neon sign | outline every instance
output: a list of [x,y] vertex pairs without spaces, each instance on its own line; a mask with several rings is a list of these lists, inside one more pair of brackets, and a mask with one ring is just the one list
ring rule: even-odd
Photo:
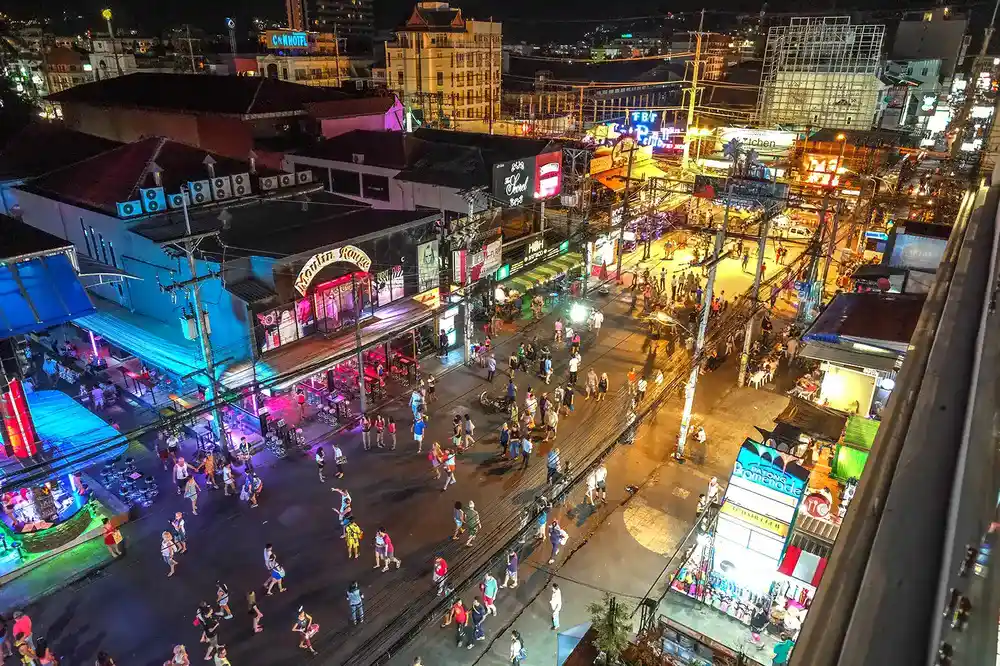
[[372,263],[371,259],[361,248],[350,245],[339,248],[318,253],[308,260],[299,273],[294,284],[295,288],[301,295],[305,296],[309,286],[314,278],[323,268],[334,263],[343,262],[352,264],[364,272],[368,272]]
[[275,48],[308,48],[308,35],[304,32],[270,32],[270,45]]
[[808,471],[800,466],[796,458],[748,440],[740,449],[733,471],[733,478],[738,477],[795,499],[801,498],[809,475]]

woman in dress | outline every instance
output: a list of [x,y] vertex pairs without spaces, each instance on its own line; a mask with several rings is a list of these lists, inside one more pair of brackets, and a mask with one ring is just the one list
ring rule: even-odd
[[311,639],[319,629],[319,626],[313,622],[313,618],[305,612],[303,607],[299,607],[297,619],[292,628],[294,632],[300,633],[301,637],[299,647],[307,650],[316,655],[316,652],[311,644]]
[[177,548],[172,535],[169,531],[164,531],[161,536],[161,555],[164,561],[169,567],[168,577],[172,577],[175,573],[176,561],[174,557]]
[[200,489],[194,475],[188,477],[188,479],[184,487],[184,497],[190,500],[192,508],[192,515],[198,515],[197,508],[197,501]]

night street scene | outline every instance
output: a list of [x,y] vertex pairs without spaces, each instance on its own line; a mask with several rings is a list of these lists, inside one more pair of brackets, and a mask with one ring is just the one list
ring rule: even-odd
[[1000,157],[1000,43],[993,35],[1000,4],[637,4],[392,0],[267,0],[158,3],[0,0],[0,662],[30,665],[99,666],[442,666],[998,666],[1000,582],[991,558],[1000,522],[1000,455],[994,427],[1000,414]]

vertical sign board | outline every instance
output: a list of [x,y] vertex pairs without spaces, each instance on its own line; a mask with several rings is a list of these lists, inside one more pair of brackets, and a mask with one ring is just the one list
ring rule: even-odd
[[770,584],[781,560],[792,523],[808,482],[809,471],[802,466],[799,459],[748,439],[741,445],[727,489],[717,524],[714,559],[714,568],[745,587],[756,590],[766,589]]
[[436,239],[419,245],[417,247],[418,288],[418,292],[424,292],[439,286],[439,241]]
[[535,191],[534,187],[536,172],[535,158],[526,158],[493,164],[492,184],[493,196],[503,207],[514,207],[526,205],[532,200]]

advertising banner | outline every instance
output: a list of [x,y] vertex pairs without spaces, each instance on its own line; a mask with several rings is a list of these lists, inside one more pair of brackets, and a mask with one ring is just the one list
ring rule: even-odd
[[561,192],[562,178],[562,151],[538,155],[535,159],[536,166],[534,199],[545,199],[556,196]]
[[423,292],[439,286],[439,241],[435,239],[417,246],[418,291]]
[[509,207],[521,206],[530,202],[535,192],[536,167],[534,158],[527,158],[498,163],[493,165],[492,183],[493,195],[502,206]]
[[745,148],[752,148],[760,155],[779,156],[786,155],[793,146],[797,137],[796,132],[789,132],[743,128],[728,127],[718,130],[718,139],[723,145],[734,139],[738,140]]

